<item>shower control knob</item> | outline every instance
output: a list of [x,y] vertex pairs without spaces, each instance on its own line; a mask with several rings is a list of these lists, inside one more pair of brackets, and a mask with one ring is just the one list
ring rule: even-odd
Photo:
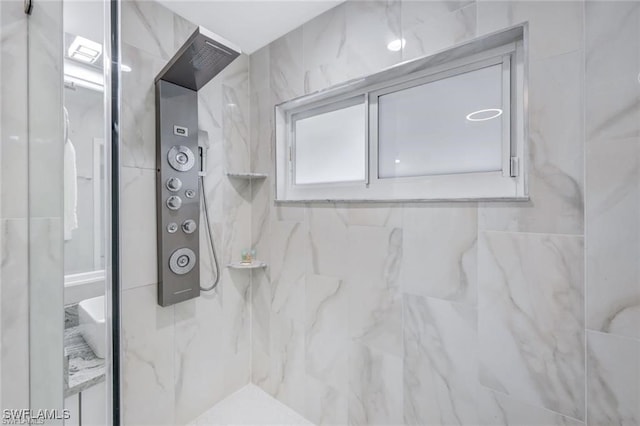
[[177,231],[178,227],[177,223],[173,222],[172,222],[167,225],[167,232],[171,233],[175,233]]
[[180,197],[176,196],[171,196],[167,199],[166,203],[167,207],[172,210],[177,210],[181,207],[182,203],[182,199]]
[[182,224],[182,228],[185,233],[190,234],[194,232],[197,228],[196,222],[194,220],[190,219],[188,220],[187,220]]
[[194,198],[196,194],[194,190],[192,189],[187,189],[185,192],[186,197],[190,199]]
[[178,178],[174,177],[167,179],[166,185],[167,189],[173,192],[175,192],[181,189],[182,185],[182,181]]
[[193,269],[196,264],[196,255],[191,249],[187,248],[179,248],[170,255],[169,260],[169,267],[172,272],[178,275],[183,275],[189,272]]

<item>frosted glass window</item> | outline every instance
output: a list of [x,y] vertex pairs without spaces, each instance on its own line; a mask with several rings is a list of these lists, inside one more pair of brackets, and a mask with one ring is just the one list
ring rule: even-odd
[[366,113],[363,97],[358,104],[341,108],[304,117],[293,117],[295,124],[295,184],[309,184],[365,181],[366,159],[366,144],[365,133]]
[[498,171],[502,169],[503,106],[502,79],[502,65],[498,64],[382,95],[378,99],[378,178],[386,178]]

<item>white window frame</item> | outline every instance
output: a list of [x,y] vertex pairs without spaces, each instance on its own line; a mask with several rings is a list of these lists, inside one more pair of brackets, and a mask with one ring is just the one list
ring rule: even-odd
[[[431,56],[400,64],[376,74],[281,104],[276,106],[276,202],[325,201],[413,201],[524,200],[528,199],[526,168],[526,68],[525,63],[527,26],[525,24],[483,37]],[[462,173],[388,178],[378,178],[378,98],[384,95],[490,66],[502,63],[503,81],[503,106],[511,106],[503,110],[502,170],[493,172]],[[359,98],[365,103],[365,153],[365,177],[364,181],[303,184],[295,184],[295,117],[303,118],[353,105],[353,100]]]

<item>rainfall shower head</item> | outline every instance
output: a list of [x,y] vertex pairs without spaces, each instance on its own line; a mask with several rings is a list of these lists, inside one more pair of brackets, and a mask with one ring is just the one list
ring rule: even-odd
[[185,43],[158,75],[155,82],[162,80],[196,91],[200,89],[241,54],[240,49],[229,42],[199,26]]

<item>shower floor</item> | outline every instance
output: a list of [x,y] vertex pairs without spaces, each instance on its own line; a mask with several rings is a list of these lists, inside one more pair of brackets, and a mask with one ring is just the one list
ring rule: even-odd
[[218,403],[188,426],[231,425],[286,425],[290,426],[307,425],[313,425],[309,421],[253,384],[249,384]]

